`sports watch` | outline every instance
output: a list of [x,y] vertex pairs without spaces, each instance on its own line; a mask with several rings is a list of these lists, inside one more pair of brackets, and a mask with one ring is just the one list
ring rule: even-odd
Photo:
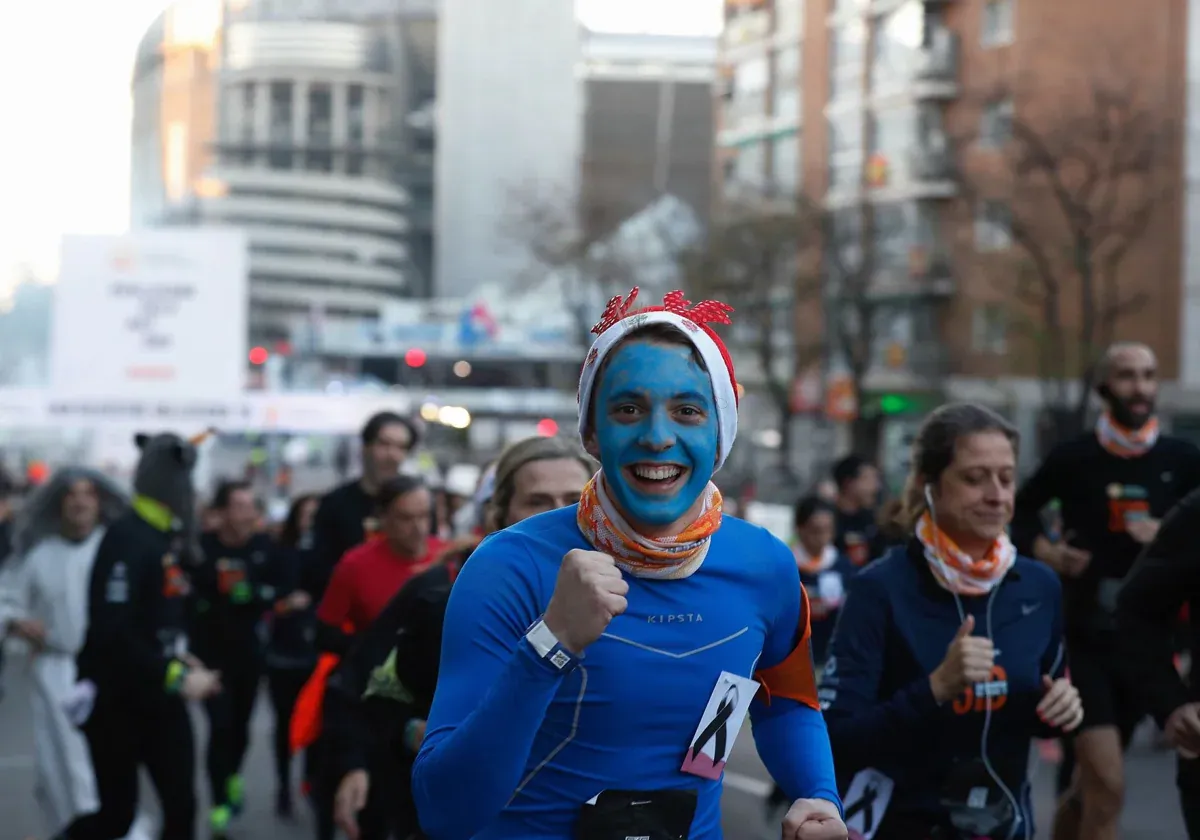
[[548,628],[543,619],[539,618],[528,630],[524,638],[536,657],[554,671],[563,674],[568,673],[580,665],[580,658],[573,654],[564,647],[552,631]]

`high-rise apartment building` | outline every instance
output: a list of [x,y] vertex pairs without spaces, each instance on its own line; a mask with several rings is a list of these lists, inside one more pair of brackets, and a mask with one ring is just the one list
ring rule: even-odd
[[[1198,102],[1194,88],[1200,75],[1200,2],[1167,0],[1152,4],[1055,0],[727,0],[718,96],[718,188],[726,197],[802,194],[824,204],[835,230],[843,219],[872,261],[871,293],[896,300],[872,327],[878,337],[862,400],[867,404],[885,394],[935,392],[984,398],[1006,409],[1028,430],[1047,397],[1036,350],[1039,312],[1029,299],[1012,293],[1016,272],[1031,270],[1012,225],[1015,196],[965,189],[959,172],[993,172],[1002,184],[1014,125],[1061,135],[1062,112],[1085,114],[1095,92],[1109,86],[1133,95],[1144,118],[1162,125],[1165,139],[1154,151],[1150,187],[1159,194],[1152,225],[1135,238],[1105,287],[1139,299],[1096,343],[1115,338],[1146,340],[1159,354],[1162,378],[1200,386],[1200,245],[1194,244],[1200,205],[1195,188]],[[1087,315],[1078,292],[1064,292],[1059,310],[1062,330],[1078,337]],[[1170,386],[1164,400],[1180,412],[1195,410],[1185,392]],[[1068,164],[1060,168],[1069,179],[1084,176]]]

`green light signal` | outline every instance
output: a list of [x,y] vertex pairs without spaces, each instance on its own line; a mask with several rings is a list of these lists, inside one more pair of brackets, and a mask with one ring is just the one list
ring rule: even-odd
[[879,408],[881,413],[885,415],[892,415],[904,413],[910,411],[914,408],[913,400],[903,395],[895,394],[887,394],[880,397],[879,402]]

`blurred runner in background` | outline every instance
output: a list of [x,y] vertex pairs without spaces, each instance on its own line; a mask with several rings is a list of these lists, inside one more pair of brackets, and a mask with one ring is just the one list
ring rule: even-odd
[[277,582],[272,578],[271,542],[260,529],[261,512],[251,484],[240,481],[225,481],[218,486],[211,507],[219,515],[218,528],[201,536],[202,561],[193,574],[195,615],[192,630],[192,650],[207,666],[220,671],[223,691],[205,702],[210,731],[205,763],[212,797],[209,824],[214,839],[226,837],[232,818],[243,812],[245,787],[240,771],[250,742],[250,723],[263,672],[263,653],[260,632],[263,617],[276,603]]
[[[340,781],[336,803],[337,821],[351,840],[403,839],[420,832],[408,782],[412,760],[419,748],[437,680],[444,614],[452,582],[480,538],[476,537],[446,550],[436,565],[405,585],[330,677],[324,711],[332,768]],[[532,515],[576,503],[595,466],[575,444],[559,438],[533,437],[511,445],[496,463],[491,495],[478,499],[486,505],[488,530],[503,529]],[[382,778],[399,784],[384,784],[369,768],[378,764],[381,751],[395,770]]]
[[277,599],[270,621],[265,658],[269,692],[274,714],[273,746],[276,774],[276,815],[287,818],[293,813],[290,737],[290,722],[297,698],[316,665],[315,632],[315,615],[310,596],[301,587],[303,568],[311,542],[311,529],[319,499],[313,494],[294,499],[272,553],[272,577],[278,586]]
[[1195,663],[1200,601],[1200,489],[1196,489],[1168,514],[1155,536],[1126,577],[1118,597],[1116,618],[1120,659],[1131,683],[1139,687],[1144,703],[1164,731],[1168,743],[1178,752],[1177,780],[1185,823],[1191,840],[1200,840],[1200,681],[1192,680],[1190,686],[1181,676],[1173,660],[1181,609],[1187,606],[1189,651]]

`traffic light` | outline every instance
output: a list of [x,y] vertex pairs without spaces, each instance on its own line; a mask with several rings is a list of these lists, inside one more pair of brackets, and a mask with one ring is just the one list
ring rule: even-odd
[[269,357],[269,351],[264,347],[260,346],[256,346],[249,351],[249,360],[252,365],[259,366],[265,364]]
[[427,358],[426,352],[418,348],[411,348],[405,354],[404,359],[406,364],[410,367],[415,368],[419,368],[425,365]]
[[545,418],[537,422],[536,429],[537,435],[544,437],[552,437],[558,434],[559,428],[559,424],[554,420],[550,418]]
[[914,400],[906,395],[896,394],[884,394],[879,399],[879,411],[884,415],[894,415],[912,412],[916,407]]

